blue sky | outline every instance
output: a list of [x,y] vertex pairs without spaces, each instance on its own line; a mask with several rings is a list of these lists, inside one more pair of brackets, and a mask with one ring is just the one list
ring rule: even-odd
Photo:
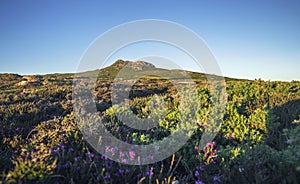
[[[300,1],[294,0],[262,0],[248,1],[244,0],[234,1],[207,0],[201,1],[160,1],[156,0],[148,1],[107,1],[65,1],[57,0],[47,1],[29,0],[25,1],[7,0],[0,0],[0,73],[38,74],[53,73],[76,72],[81,57],[90,44],[101,34],[113,27],[126,22],[143,19],[160,19],[172,21],[183,25],[194,31],[204,40],[215,56],[222,72],[225,76],[250,79],[261,78],[267,80],[300,80]],[[133,52],[121,52],[115,56],[127,59],[134,59]],[[135,52],[143,53],[143,46],[133,47]],[[197,70],[192,67],[186,66],[190,70]]]

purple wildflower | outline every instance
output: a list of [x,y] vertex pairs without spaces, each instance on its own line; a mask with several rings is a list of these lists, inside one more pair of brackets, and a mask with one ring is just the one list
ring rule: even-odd
[[194,175],[197,177],[200,175],[198,171],[197,172],[196,170]]
[[57,150],[56,153],[60,155],[62,154],[62,151],[61,150]]
[[149,176],[150,176],[154,174],[152,170],[150,170],[145,173]]
[[52,151],[56,151],[58,148],[59,147],[55,146],[51,148]]
[[112,176],[108,173],[106,173],[104,177],[106,179],[110,179],[111,177]]
[[129,151],[129,155],[131,160],[134,159],[135,156],[135,152],[133,151]]
[[142,176],[142,174],[140,173],[136,175],[138,176],[136,177],[141,178]]
[[126,155],[122,152],[120,152],[119,157],[121,158],[125,156]]
[[194,183],[196,184],[205,184],[201,181],[199,180]]
[[67,146],[63,143],[62,143],[58,145],[62,148],[66,148]]
[[73,159],[77,162],[80,161],[80,157],[76,157]]
[[68,164],[64,164],[63,166],[62,164],[62,168],[66,169],[67,167],[68,169]]
[[107,153],[110,149],[110,146],[106,146],[105,149],[106,147],[106,151]]
[[80,170],[80,166],[77,166],[76,169],[78,172]]
[[74,152],[74,149],[73,148],[69,148],[69,152]]
[[214,182],[219,181],[220,181],[220,178],[216,176],[214,176],[213,180]]
[[122,162],[123,163],[127,163],[129,161],[127,159],[123,159]]
[[21,129],[18,127],[14,130],[19,131]]
[[85,155],[91,158],[94,158],[95,154],[94,156],[94,153],[89,153],[91,154],[87,153]]
[[105,164],[105,168],[108,170],[111,168],[108,164]]
[[108,158],[106,156],[102,156],[100,157],[102,160],[106,160]]
[[124,170],[123,169],[119,169],[119,173],[122,174],[124,173]]

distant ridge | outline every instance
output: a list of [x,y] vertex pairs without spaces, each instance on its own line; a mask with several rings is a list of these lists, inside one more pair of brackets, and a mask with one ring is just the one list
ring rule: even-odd
[[[203,82],[207,80],[207,76],[217,76],[212,74],[208,74],[202,73],[183,70],[177,69],[168,69],[158,68],[154,65],[145,61],[130,61],[126,60],[118,59],[111,65],[104,68],[89,71],[73,74],[75,73],[65,73],[57,74],[59,73],[40,75],[30,75],[33,76],[44,76],[64,78],[64,77],[69,79],[76,75],[81,76],[79,75],[86,76],[96,76],[101,79],[104,79],[113,80],[124,67],[131,69],[136,72],[132,72],[141,74],[146,73],[151,73],[151,75],[155,76],[159,76],[163,73],[164,73],[171,77],[168,79],[179,79],[183,72],[184,73],[188,75],[194,80]],[[0,78],[1,80],[1,76],[7,78],[5,77],[9,76],[13,78],[18,78],[20,82],[22,77],[22,75],[14,74],[0,74]],[[250,81],[252,80],[242,79],[238,79],[226,77],[223,78],[227,81]],[[29,75],[24,75],[27,76],[31,76]]]

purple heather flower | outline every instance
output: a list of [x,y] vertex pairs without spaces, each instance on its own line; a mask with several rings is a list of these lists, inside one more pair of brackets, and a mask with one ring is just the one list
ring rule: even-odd
[[106,171],[107,169],[108,171],[111,167],[107,164],[105,164]]
[[21,129],[19,128],[14,129],[17,131],[18,131]]
[[69,148],[69,152],[74,152],[74,149],[73,148]]
[[106,173],[104,177],[106,179],[110,179],[111,177],[112,176],[108,173]]
[[142,176],[142,174],[140,173],[136,175],[138,176],[136,177],[141,178]]
[[200,175],[198,171],[197,172],[196,170],[194,175],[197,177]]
[[55,146],[51,148],[52,151],[56,151],[58,148],[59,147]]
[[80,161],[80,157],[75,157],[74,160],[77,161],[75,162]]
[[126,173],[130,173],[132,171],[130,169],[126,169]]
[[122,162],[123,163],[127,163],[128,162],[127,159],[123,159]]
[[88,154],[90,153],[86,153],[85,155],[91,158],[93,158],[95,155],[92,153]]
[[145,173],[148,175],[153,175],[154,174],[152,170],[150,170]]
[[120,152],[119,157],[121,158],[125,156],[126,155],[122,152]]
[[200,171],[204,171],[204,168],[200,166],[199,169]]
[[216,144],[213,140],[213,142],[210,142],[209,145],[214,146]]
[[64,148],[68,147],[63,143],[59,144],[60,147]]
[[124,173],[124,170],[123,169],[119,169],[119,173],[122,174]]
[[214,176],[213,181],[214,181],[217,182],[215,181],[220,181],[220,178],[216,176]]
[[76,169],[78,172],[80,170],[80,166],[77,166]]
[[134,159],[135,156],[135,152],[133,151],[129,151],[129,155],[131,160]]
[[199,180],[194,183],[196,184],[205,184],[201,181]]
[[56,153],[60,155],[61,153],[62,155],[62,151],[61,150],[57,150]]
[[63,166],[62,164],[62,168],[68,168],[68,164],[64,164]]
[[100,157],[102,160],[106,160],[108,158],[106,156],[102,156]]

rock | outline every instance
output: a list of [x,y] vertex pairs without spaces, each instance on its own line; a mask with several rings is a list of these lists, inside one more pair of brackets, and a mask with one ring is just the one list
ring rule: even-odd
[[112,66],[122,68],[126,66],[127,67],[129,68],[127,69],[131,69],[140,71],[145,69],[149,69],[156,68],[153,64],[142,61],[130,62],[132,61],[126,61],[119,59],[121,60],[117,60]]
[[129,65],[126,65],[134,70],[138,70],[141,71],[139,70],[152,69],[156,67],[153,65],[153,64],[142,61],[138,61],[134,62],[131,62],[127,64]]
[[41,81],[39,77],[35,76],[23,76],[23,78],[24,80],[29,82],[32,83],[36,83]]
[[19,86],[25,86],[29,84],[29,82],[27,81],[22,81],[16,84]]
[[39,85],[41,84],[41,80],[40,77],[36,76],[23,76],[22,79],[24,79],[20,82],[16,84],[19,86],[23,86],[32,85]]

